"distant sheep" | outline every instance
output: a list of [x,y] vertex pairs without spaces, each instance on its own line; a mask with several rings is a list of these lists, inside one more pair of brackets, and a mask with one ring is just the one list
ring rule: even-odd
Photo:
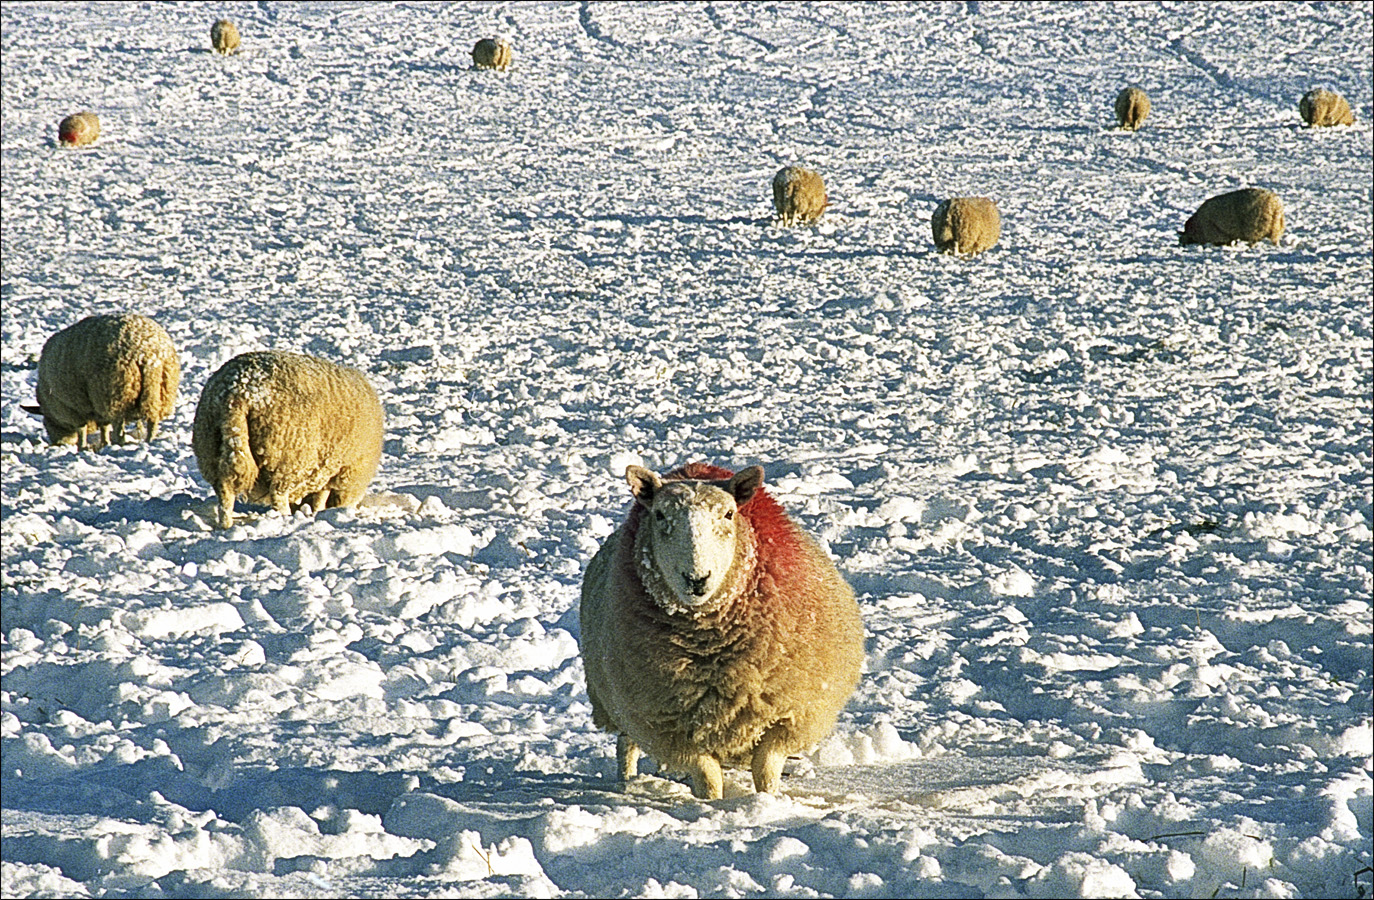
[[485,38],[477,42],[472,51],[473,62],[475,67],[481,69],[494,69],[500,71],[506,71],[512,62],[512,49],[509,43],[504,40]]
[[43,346],[38,368],[37,405],[24,407],[42,417],[51,444],[76,443],[79,449],[86,449],[88,430],[99,429],[103,445],[124,443],[126,423],[142,423],[136,430],[137,437],[150,440],[156,435],[159,423],[172,413],[180,380],[179,357],[168,333],[152,319],[136,314],[90,316],[52,335]]
[[278,351],[255,351],[236,356],[218,369],[204,385],[195,413],[192,441],[200,472],[213,487],[219,502],[217,525],[225,529],[232,524],[235,499],[242,494],[249,502],[264,503],[284,514],[304,504],[316,512],[325,507],[353,506],[363,495],[378,469],[382,450],[383,414],[377,394],[362,372],[312,356]]
[[1183,231],[1179,233],[1179,245],[1201,244],[1224,245],[1240,240],[1253,244],[1262,240],[1270,240],[1277,246],[1285,228],[1283,204],[1273,192],[1260,188],[1246,188],[1207,199],[1186,222]]
[[215,52],[225,55],[234,53],[240,47],[240,35],[236,26],[230,21],[222,19],[213,24],[211,30],[211,43]]
[[80,146],[92,143],[97,139],[100,133],[100,122],[98,117],[94,112],[84,111],[66,117],[59,123],[58,134],[59,143],[68,146]]
[[1325,89],[1315,89],[1310,91],[1301,98],[1299,108],[1303,121],[1309,126],[1315,127],[1341,125],[1354,125],[1353,113],[1346,99],[1339,94]]
[[690,772],[694,796],[714,800],[723,797],[722,766],[750,768],[757,792],[777,792],[786,756],[808,749],[829,734],[859,679],[864,654],[862,622],[854,596],[832,561],[762,488],[763,470],[755,465],[738,473],[695,462],[661,477],[639,466],[629,466],[625,475],[636,501],[626,521],[607,540],[589,563],[582,587],[580,643],[595,726],[617,734],[618,773],[623,782],[636,774],[641,750],[667,769]]
[[932,217],[932,234],[938,251],[968,254],[982,253],[996,244],[1000,237],[1000,215],[996,205],[991,199],[980,197],[956,197],[944,201],[936,209]]
[[787,166],[776,173],[772,183],[775,210],[783,225],[806,224],[814,222],[822,215],[828,204],[828,198],[822,178],[817,172],[798,166]]
[[1122,89],[1116,98],[1114,106],[1117,119],[1121,128],[1125,130],[1134,131],[1138,129],[1149,114],[1151,106],[1148,95],[1140,88],[1132,86]]

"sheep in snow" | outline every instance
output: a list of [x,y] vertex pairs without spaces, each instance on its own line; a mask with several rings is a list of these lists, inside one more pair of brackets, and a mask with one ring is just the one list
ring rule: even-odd
[[775,210],[783,225],[806,224],[814,222],[821,216],[828,204],[828,198],[822,178],[817,172],[798,166],[787,166],[776,173],[772,183]]
[[1200,244],[1225,245],[1240,240],[1253,244],[1266,239],[1277,245],[1284,231],[1285,223],[1283,205],[1274,192],[1261,188],[1246,188],[1213,197],[1205,201],[1192,216],[1187,219],[1183,231],[1179,233],[1179,245]]
[[472,53],[473,62],[475,67],[481,69],[493,69],[504,72],[512,62],[512,49],[508,41],[485,38],[478,41],[474,46]]
[[100,131],[100,124],[98,116],[94,112],[85,111],[66,116],[59,124],[58,133],[59,144],[66,146],[80,146],[92,143],[98,138]]
[[219,502],[217,525],[225,529],[232,524],[235,499],[242,494],[249,502],[264,503],[283,513],[307,504],[314,512],[326,507],[351,506],[362,497],[378,468],[382,450],[383,414],[377,394],[362,372],[312,356],[279,351],[255,351],[231,358],[209,378],[201,393],[194,418],[192,442],[200,472],[214,489]]
[[150,440],[156,435],[158,424],[172,413],[180,380],[179,357],[170,337],[160,324],[140,314],[91,315],[52,335],[44,344],[38,366],[37,405],[24,408],[41,416],[51,444],[76,443],[79,449],[86,449],[88,430],[99,428],[103,444],[124,443],[126,422],[143,423],[137,430],[139,438]]
[[1354,125],[1353,113],[1346,99],[1339,94],[1325,89],[1315,89],[1310,91],[1301,98],[1299,108],[1302,119],[1309,126],[1315,127],[1341,125]]
[[236,26],[228,20],[220,19],[213,24],[211,30],[211,43],[215,52],[224,55],[232,54],[240,47],[240,35]]
[[762,487],[763,470],[756,466],[737,472],[695,462],[661,477],[637,465],[625,471],[635,502],[625,522],[606,541],[589,563],[582,587],[580,644],[595,726],[616,733],[619,780],[633,778],[642,751],[668,769],[690,773],[695,797],[717,800],[723,796],[722,766],[750,768],[758,792],[777,792],[785,757],[815,745],[833,729],[837,716],[858,683],[864,654],[862,622],[854,595],[830,559]]
[[939,251],[969,254],[981,253],[995,245],[1000,236],[1000,215],[996,205],[991,199],[980,197],[957,197],[945,200],[936,209],[932,217],[933,239]]
[[1138,87],[1130,86],[1120,91],[1115,100],[1114,107],[1119,126],[1125,130],[1133,131],[1138,129],[1150,112],[1150,101],[1148,95]]

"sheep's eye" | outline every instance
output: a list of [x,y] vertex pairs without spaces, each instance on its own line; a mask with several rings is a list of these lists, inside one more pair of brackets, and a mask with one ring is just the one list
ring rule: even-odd
[[661,510],[655,510],[655,516],[658,521],[662,522],[666,520],[666,516],[664,512],[660,509]]
[[728,510],[725,515],[725,519],[728,521],[734,519],[734,510]]

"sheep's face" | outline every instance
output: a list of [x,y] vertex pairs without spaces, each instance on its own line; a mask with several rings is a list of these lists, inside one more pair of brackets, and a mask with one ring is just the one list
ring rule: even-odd
[[627,474],[639,502],[645,507],[641,527],[649,530],[646,548],[652,566],[679,606],[688,609],[702,608],[716,599],[734,564],[738,534],[738,505],[749,497],[761,481],[762,471],[756,467],[736,475],[726,489],[705,482],[689,481],[663,482],[647,470],[634,467]]

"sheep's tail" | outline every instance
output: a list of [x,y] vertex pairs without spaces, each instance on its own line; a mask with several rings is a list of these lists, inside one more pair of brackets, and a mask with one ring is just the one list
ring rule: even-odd
[[230,391],[220,406],[217,419],[204,435],[212,445],[200,449],[214,462],[214,472],[207,472],[202,466],[202,473],[211,482],[218,499],[218,524],[222,529],[232,525],[234,503],[237,495],[251,491],[259,478],[259,467],[251,452],[248,419],[250,404],[248,398],[237,392]]
[[170,384],[166,361],[160,356],[154,355],[143,358],[140,362],[140,392],[137,408],[138,415],[142,422],[143,439],[151,441],[156,434],[159,421],[165,410],[169,410],[174,400],[174,396],[167,396],[169,385],[174,394],[175,385]]

